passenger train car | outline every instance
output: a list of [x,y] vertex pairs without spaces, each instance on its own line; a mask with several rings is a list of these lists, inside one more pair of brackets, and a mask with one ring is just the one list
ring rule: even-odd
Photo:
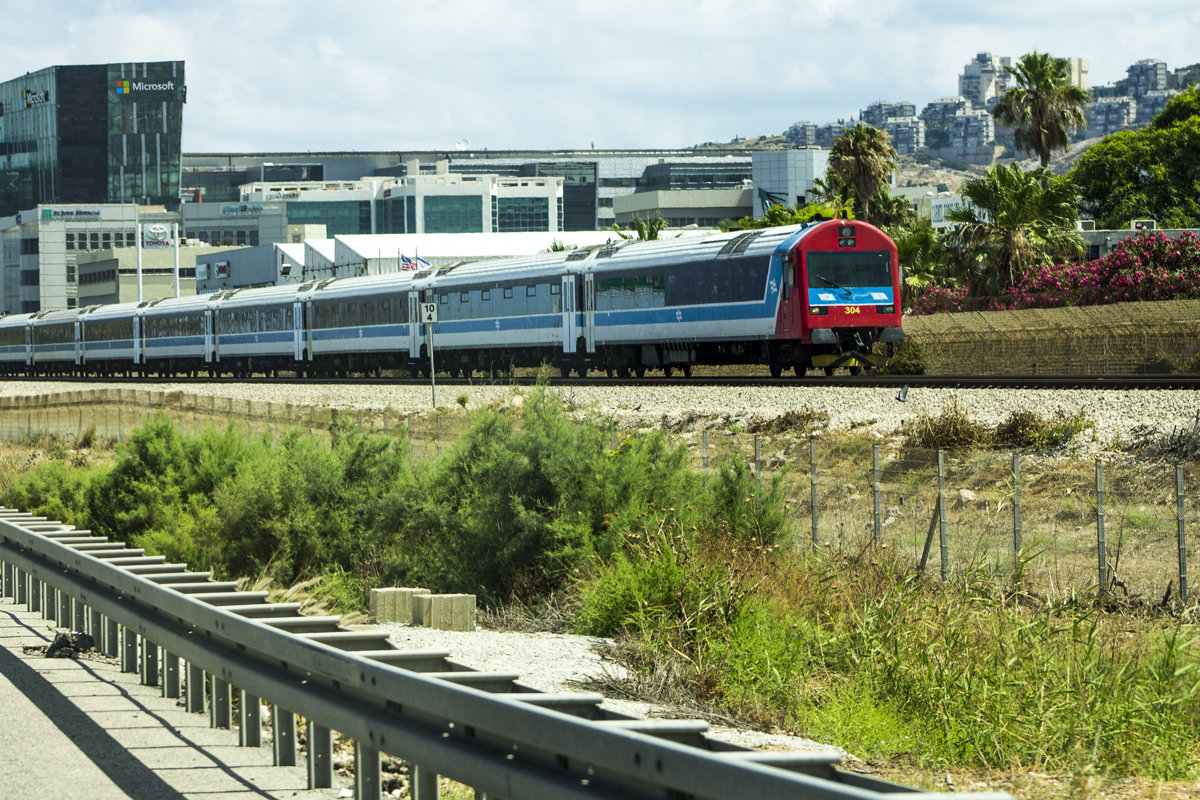
[[[551,363],[565,375],[596,370],[623,377],[652,370],[689,375],[695,365],[762,364],[776,377],[786,370],[849,368],[852,373],[885,361],[876,344],[893,345],[903,339],[899,302],[901,277],[894,243],[879,229],[858,221],[836,220],[815,224],[655,241],[620,240],[601,247],[439,267],[387,275],[335,279],[206,295],[0,317],[0,369],[9,374],[273,374],[334,375],[392,370],[428,375],[431,331],[437,369],[457,376]],[[438,321],[430,327],[418,323],[420,303],[437,303]]]

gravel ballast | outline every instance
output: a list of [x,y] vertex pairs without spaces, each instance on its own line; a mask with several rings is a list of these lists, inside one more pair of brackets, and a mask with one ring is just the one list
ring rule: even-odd
[[[896,389],[814,386],[734,388],[692,386],[681,380],[676,387],[596,387],[555,389],[575,408],[593,413],[627,428],[681,427],[711,428],[771,419],[793,411],[828,415],[830,431],[860,430],[887,437],[898,432],[903,424],[925,415],[936,416],[955,404],[976,422],[994,427],[1016,410],[1032,411],[1047,419],[1080,413],[1093,424],[1081,439],[1095,450],[1107,450],[1141,426],[1150,426],[1165,433],[1192,422],[1200,406],[1200,396],[1184,390],[919,389],[908,390],[904,402],[898,401]],[[385,386],[201,383],[147,385],[132,382],[100,384],[93,387],[142,389],[265,402],[346,409],[371,409],[421,413],[432,410],[429,386]],[[515,393],[532,391],[526,386],[437,386],[438,408],[456,411],[463,396],[470,410],[509,400]],[[3,395],[43,395],[92,388],[86,383],[11,381],[0,384]]]

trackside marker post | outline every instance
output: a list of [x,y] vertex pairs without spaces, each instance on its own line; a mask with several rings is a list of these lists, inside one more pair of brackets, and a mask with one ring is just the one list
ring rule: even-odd
[[430,365],[431,390],[433,406],[436,410],[436,389],[434,359],[434,343],[433,326],[438,320],[438,306],[436,302],[421,302],[420,307],[420,322],[426,325]]

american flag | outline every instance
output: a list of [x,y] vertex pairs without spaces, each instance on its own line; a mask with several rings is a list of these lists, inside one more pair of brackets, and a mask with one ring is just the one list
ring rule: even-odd
[[401,270],[406,271],[415,271],[423,267],[431,266],[429,262],[419,256],[412,258],[402,254],[400,255],[401,263]]

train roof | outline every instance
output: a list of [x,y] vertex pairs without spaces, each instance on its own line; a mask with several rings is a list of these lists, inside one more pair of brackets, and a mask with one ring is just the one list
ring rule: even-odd
[[167,315],[174,313],[203,311],[216,301],[216,294],[201,294],[157,299],[142,303],[139,307],[144,315],[149,316]]
[[461,281],[470,281],[564,274],[569,271],[590,270],[600,271],[683,261],[694,261],[746,254],[759,255],[772,253],[799,232],[814,229],[814,225],[796,225],[790,226],[656,240],[619,240],[600,246],[519,257],[473,262],[456,266],[427,269],[416,274],[414,281],[420,286],[451,286]]
[[218,307],[224,309],[245,306],[281,304],[293,302],[299,298],[301,286],[294,284],[256,288],[238,289],[220,293],[218,300]]
[[138,305],[137,301],[123,303],[92,306],[85,307],[79,310],[78,316],[86,321],[106,319],[131,317],[135,315]]
[[0,328],[13,327],[23,327],[35,315],[32,313],[20,313],[16,314],[7,314],[0,317]]

